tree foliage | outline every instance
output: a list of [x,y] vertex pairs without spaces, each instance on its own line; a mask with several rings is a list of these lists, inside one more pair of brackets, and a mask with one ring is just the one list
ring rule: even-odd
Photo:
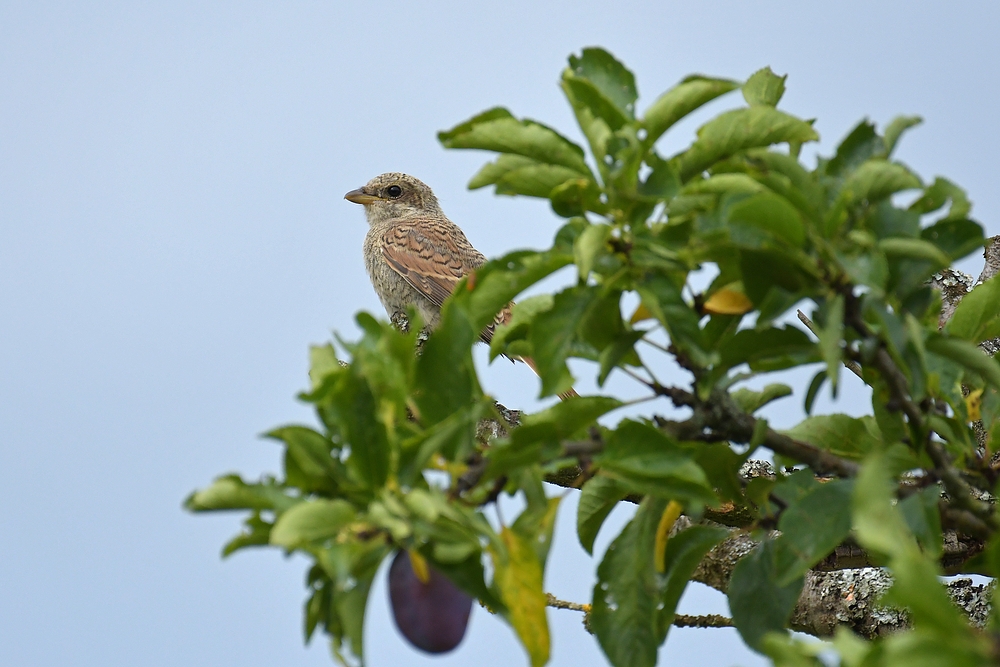
[[[980,545],[948,570],[996,576],[999,522],[991,498],[998,475],[991,462],[1000,411],[1000,365],[976,346],[1000,334],[999,279],[989,280],[959,304],[946,327],[938,329],[943,297],[928,283],[935,274],[986,243],[964,191],[943,177],[927,182],[893,157],[898,140],[919,118],[899,117],[881,131],[865,119],[828,155],[809,167],[799,157],[802,146],[819,138],[812,123],[778,109],[786,80],[763,68],[745,81],[689,76],[638,113],[634,74],[601,48],[570,57],[560,83],[588,145],[580,146],[552,128],[496,107],[438,134],[444,147],[497,153],[469,182],[501,194],[546,198],[563,223],[546,251],[515,251],[489,263],[460,284],[417,355],[419,325],[404,331],[362,312],[360,340],[312,348],[310,388],[299,397],[316,408],[319,427],[287,426],[268,434],[284,447],[284,472],[255,482],[228,475],[186,499],[191,511],[244,510],[245,528],[223,552],[268,544],[311,557],[304,635],[324,630],[341,662],[362,661],[362,622],[372,580],[385,557],[406,550],[415,566],[438,572],[511,625],[533,666],[548,662],[549,641],[543,578],[558,502],[543,481],[580,488],[577,534],[588,553],[609,510],[625,499],[639,503],[637,513],[611,544],[597,569],[589,626],[612,665],[652,666],[675,618],[676,605],[704,556],[732,533],[722,523],[749,531],[756,545],[733,569],[727,587],[733,622],[748,645],[782,665],[819,665],[817,653],[834,650],[844,665],[981,665],[998,655],[995,616],[987,631],[970,623],[941,585],[944,531]],[[569,264],[577,268],[575,285],[517,303],[512,322],[493,337],[491,355],[532,356],[539,367],[542,397],[564,392],[574,382],[566,361],[585,359],[602,387],[611,373],[627,373],[647,391],[644,416],[616,420],[622,399],[602,395],[574,398],[533,414],[512,414],[483,393],[470,352],[480,330],[524,290]],[[895,583],[881,604],[907,610],[908,626],[886,637],[861,636],[842,626],[828,643],[806,643],[787,634],[806,577],[844,543],[863,550],[867,563],[887,567]],[[872,416],[814,415],[782,433],[754,414],[766,404],[794,393],[784,384],[751,391],[748,379],[802,365],[814,370],[812,383],[794,390],[809,411],[824,384],[837,393],[846,363],[873,389]],[[727,93],[735,106],[702,124],[692,144],[674,155],[662,155],[657,141],[686,115]],[[510,524],[497,526],[486,516],[500,493],[522,495],[525,509]],[[775,474],[750,478],[740,470],[753,454],[773,455]],[[672,383],[653,374],[660,357],[671,357],[683,371]],[[664,401],[688,410],[684,420],[662,417]],[[714,276],[701,292],[692,287],[695,271]],[[796,307],[809,311],[812,333],[793,318]]]

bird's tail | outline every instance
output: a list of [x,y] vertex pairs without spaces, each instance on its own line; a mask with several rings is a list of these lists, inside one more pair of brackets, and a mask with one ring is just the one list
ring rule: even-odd
[[[526,364],[536,375],[540,376],[537,366],[531,357],[524,357],[522,356],[517,358]],[[580,396],[572,387],[566,391],[558,394],[557,395],[560,399],[564,401],[570,398]]]

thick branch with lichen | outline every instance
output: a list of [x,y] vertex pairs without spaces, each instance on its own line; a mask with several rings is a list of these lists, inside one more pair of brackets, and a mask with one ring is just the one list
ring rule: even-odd
[[[861,636],[873,638],[908,627],[908,618],[904,611],[880,605],[879,600],[892,584],[891,576],[882,568],[853,565],[850,569],[821,571],[822,564],[806,574],[804,586],[792,615],[791,628],[818,637],[830,637],[838,625],[847,625]],[[693,579],[726,594],[736,563],[756,547],[757,543],[746,531],[732,530],[731,535],[709,552],[696,569]],[[975,625],[983,627],[989,615],[989,606],[993,587],[989,585],[975,585],[969,578],[952,580],[946,584],[950,597],[968,616]],[[674,530],[682,530],[693,524],[689,518],[682,516]]]

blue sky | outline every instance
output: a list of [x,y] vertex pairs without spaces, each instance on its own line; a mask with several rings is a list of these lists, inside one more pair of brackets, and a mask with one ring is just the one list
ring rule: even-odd
[[[301,637],[304,561],[267,549],[219,561],[219,546],[238,529],[238,516],[192,516],[179,509],[184,495],[227,470],[254,476],[278,469],[278,448],[258,435],[279,424],[312,420],[293,395],[306,385],[307,345],[355,333],[354,312],[380,309],[361,263],[364,216],[341,196],[384,170],[410,172],[433,186],[447,212],[486,255],[549,244],[558,222],[545,204],[466,191],[465,184],[487,156],[441,149],[434,134],[496,104],[579,136],[556,84],[567,55],[591,44],[608,48],[636,72],[642,107],[689,72],[744,78],[763,65],[790,76],[782,108],[816,121],[826,152],[864,115],[883,124],[899,113],[922,115],[926,123],[906,136],[897,155],[927,179],[943,174],[967,188],[988,234],[1000,233],[1000,191],[996,186],[1000,8],[982,2],[570,2],[443,3],[226,2],[65,3],[3,1],[0,5],[0,484],[0,665],[326,665],[331,659],[321,636],[305,649]],[[374,590],[365,630],[370,664],[524,664],[510,630],[480,609],[459,652],[433,660],[409,650],[392,628],[382,584]],[[762,665],[729,630],[674,630],[660,657],[665,664]],[[567,496],[548,574],[549,589],[578,602],[588,598],[597,562],[582,555],[573,533],[574,497]],[[574,612],[552,610],[553,665],[603,664],[603,657]],[[509,406],[532,407],[537,386],[524,368],[484,365],[485,386]],[[726,613],[723,597],[693,587],[680,611]],[[698,125],[691,120],[665,139],[665,152],[684,147]],[[775,423],[792,423],[801,412],[799,399],[771,414]],[[837,410],[864,411],[864,392],[849,392]],[[602,550],[616,530],[610,524],[597,543]],[[712,106],[715,112],[740,102],[732,96]]]

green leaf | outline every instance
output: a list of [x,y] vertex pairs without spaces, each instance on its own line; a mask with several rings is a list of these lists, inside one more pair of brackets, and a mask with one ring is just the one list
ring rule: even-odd
[[532,667],[539,667],[548,661],[550,650],[550,637],[546,614],[547,599],[544,591],[542,565],[535,551],[526,538],[511,529],[503,528],[500,534],[506,553],[502,555],[494,554],[495,579],[508,612],[508,619],[528,653]]
[[645,497],[634,517],[609,547],[597,571],[598,579],[594,589],[590,625],[611,664],[633,667],[652,667],[656,662],[657,647],[662,641],[657,606],[661,593],[658,585],[653,560],[656,530],[667,501]]
[[476,437],[480,421],[489,413],[492,406],[492,400],[486,399],[460,409],[445,419],[421,431],[417,435],[402,442],[397,477],[398,483],[408,486],[422,479],[423,471],[433,456],[439,453],[449,460],[462,460],[470,454],[478,444]]
[[753,649],[760,651],[762,638],[769,632],[784,632],[805,581],[801,577],[783,586],[777,582],[783,573],[777,568],[775,543],[768,538],[735,565],[729,585],[728,596],[730,609],[734,624],[745,642]]
[[918,176],[901,164],[880,159],[872,159],[863,163],[847,177],[842,188],[841,197],[849,204],[855,204],[864,201],[874,203],[903,190],[922,188],[922,184]]
[[852,481],[839,480],[819,484],[783,511],[778,526],[782,534],[777,543],[779,558],[783,567],[777,581],[779,585],[789,584],[803,575],[826,556],[847,537],[851,528],[851,517]]
[[[563,90],[579,117],[599,119],[608,130],[614,131],[619,129],[631,120],[630,115],[621,109],[612,101],[608,98],[590,81],[574,76],[573,71],[568,68],[563,72],[562,86]],[[607,136],[605,142],[605,149],[607,142]]]
[[438,326],[425,343],[416,365],[416,394],[414,398],[419,410],[421,421],[428,426],[438,423],[477,400],[481,392],[471,354],[472,343],[479,338],[479,330],[470,321],[464,310],[452,301],[442,309],[442,317]]
[[956,261],[983,247],[986,242],[981,225],[970,220],[964,219],[944,219],[921,231],[921,238],[934,244],[949,257],[951,261]]
[[544,501],[535,506],[529,505],[518,517],[510,528],[523,537],[525,541],[533,547],[544,571],[552,539],[556,519],[561,497],[545,498],[542,486],[542,475],[538,469],[538,491]]
[[[620,305],[622,292],[606,287],[599,291],[579,324],[578,331],[580,341],[595,351],[601,351],[613,344],[623,335],[627,334],[626,326],[622,318]],[[585,355],[585,350],[580,350],[578,355],[595,360],[594,355]]]
[[889,124],[886,128],[884,135],[885,148],[887,157],[891,156],[901,135],[907,130],[922,123],[923,119],[918,116],[896,116]]
[[778,77],[769,67],[764,67],[753,74],[742,87],[743,97],[750,106],[763,105],[771,107],[775,107],[785,92],[785,83],[787,75]]
[[506,109],[496,108],[487,111],[449,130],[438,133],[438,139],[445,148],[466,148],[487,150],[524,156],[545,164],[560,165],[589,177],[590,171],[585,162],[583,150],[577,145],[550,128],[530,120],[516,120]]
[[335,421],[344,440],[352,445],[346,464],[355,477],[370,489],[376,489],[384,485],[389,473],[390,445],[385,425],[378,418],[376,400],[367,382],[358,375],[359,369],[352,366],[351,372],[342,375],[330,391],[330,399],[325,405],[331,418]]
[[915,238],[919,237],[921,221],[919,213],[911,210],[905,210],[894,207],[889,200],[876,206],[869,214],[867,221],[871,230],[879,240],[893,237],[902,237]]
[[705,526],[695,525],[677,533],[669,538],[664,555],[662,592],[660,598],[658,644],[663,642],[674,619],[678,603],[691,577],[706,554],[717,544],[730,535],[729,531],[719,526]]
[[731,396],[740,408],[750,415],[769,403],[789,395],[793,393],[792,388],[787,385],[777,383],[766,385],[761,391],[756,391],[745,388],[741,388],[731,392]]
[[[533,159],[513,154],[501,154],[495,162],[486,164],[473,178],[468,185],[469,189],[476,189],[495,184],[495,194],[510,195],[520,195],[547,198],[553,190],[567,181],[580,179],[580,172],[563,166],[541,163]],[[588,179],[581,179],[585,182],[593,182]]]
[[222,557],[225,558],[239,550],[255,546],[264,546],[270,544],[270,534],[273,524],[266,521],[260,517],[259,512],[256,512],[244,521],[244,530],[239,534],[226,543],[222,551]]
[[[516,251],[489,262],[476,270],[476,279],[471,283],[466,279],[458,284],[443,312],[450,307],[458,307],[467,312],[474,336],[478,336],[481,330],[494,322],[494,317],[525,289],[573,261],[571,254],[553,250],[548,252]],[[572,223],[565,226],[571,227]]]
[[332,500],[318,499],[296,504],[280,515],[270,533],[270,543],[290,550],[335,537],[340,531],[356,517],[356,512],[353,506],[345,500],[337,499]]
[[502,474],[514,467],[537,463],[540,457],[550,459],[560,456],[562,442],[592,426],[599,417],[621,406],[621,402],[614,398],[598,396],[581,396],[568,401],[562,401],[543,411],[523,416],[520,425],[512,431],[508,440],[495,442],[487,452],[491,474]]
[[566,182],[575,182],[579,177],[579,173],[563,166],[546,164],[537,164],[509,171],[497,180],[495,184],[495,192],[499,195],[521,195],[542,198],[549,198],[553,191]]
[[718,369],[728,369],[747,362],[752,371],[774,371],[816,361],[819,357],[816,344],[801,330],[791,326],[781,328],[769,328],[761,330],[747,329],[740,331],[721,346],[719,350],[720,358]]
[[928,351],[950,360],[976,373],[995,387],[1000,388],[1000,363],[995,359],[987,355],[982,349],[967,341],[958,338],[932,333],[927,339],[925,344]]
[[617,429],[608,433],[603,451],[594,459],[594,463],[606,474],[624,483],[627,488],[636,492],[684,501],[714,505],[718,501],[707,481],[705,473],[692,458],[691,454],[658,429],[646,423],[624,420]]
[[769,192],[768,188],[750,175],[738,172],[734,173],[725,172],[711,175],[707,179],[690,181],[683,187],[682,194],[744,194],[751,195]]
[[555,295],[552,309],[536,314],[529,335],[534,360],[537,365],[541,381],[540,397],[549,396],[568,390],[573,385],[573,378],[569,371],[566,361],[577,339],[577,329],[587,312],[593,305],[598,292],[597,288],[589,286],[579,286],[564,290]]
[[614,368],[626,365],[641,366],[641,361],[636,354],[634,346],[647,332],[642,330],[621,331],[611,344],[604,348],[598,359],[600,366],[597,380],[598,386],[603,386],[609,374]]
[[295,499],[285,494],[281,488],[273,484],[248,484],[236,475],[226,475],[216,479],[209,488],[191,493],[184,502],[185,509],[195,512],[241,509],[264,510],[264,509],[281,511],[294,504]]
[[[604,144],[608,138],[604,132],[594,133],[593,119],[600,119],[607,130],[615,131],[634,119],[634,109],[637,96],[633,74],[605,50],[597,48],[583,49],[581,57],[570,55],[569,66],[562,74],[562,86],[589,140],[596,144]],[[602,156],[604,152],[604,145],[594,145],[595,155]]]
[[324,381],[330,375],[341,371],[342,367],[340,364],[335,351],[332,345],[327,344],[322,346],[310,346],[310,367],[309,374],[312,390],[315,391]]
[[438,132],[439,141],[444,141],[445,139],[442,135],[449,137],[464,134],[473,130],[476,126],[496,120],[513,119],[514,117],[507,109],[500,107],[494,107],[481,113],[458,125],[446,132]]
[[[741,467],[754,451],[752,446],[742,454],[738,453],[731,448],[728,442],[706,443],[696,445],[693,449],[694,459],[702,469],[708,479],[709,484],[715,491],[719,499],[723,502],[732,502],[738,504],[744,504],[743,484],[745,480],[741,479],[738,473]],[[766,427],[766,420],[759,420],[758,424],[763,423]],[[756,439],[755,435],[751,438]]]
[[945,219],[964,218],[968,216],[971,210],[971,203],[968,199],[966,191],[945,178],[937,177],[932,184],[925,189],[924,194],[911,205],[909,210],[918,213],[929,213],[939,210],[950,200],[951,205]]
[[803,298],[807,290],[815,284],[815,279],[799,268],[788,253],[769,250],[758,251],[746,249],[739,253],[739,268],[746,294],[761,312],[756,326],[763,327]]
[[900,511],[909,529],[929,555],[936,559],[941,557],[943,545],[939,505],[941,498],[941,489],[936,485],[932,485],[903,499],[898,505]]
[[646,158],[647,162],[652,169],[647,176],[645,181],[639,183],[637,193],[641,199],[654,202],[664,202],[674,197],[680,189],[681,184],[676,164],[668,160],[652,159],[652,155],[647,154]]
[[621,401],[615,398],[600,396],[582,396],[570,401],[560,402],[545,410],[522,417],[521,425],[512,432],[512,440],[519,443],[524,441],[545,439],[553,441],[557,441],[567,438],[589,426],[599,417],[621,406]]
[[817,372],[811,381],[804,400],[804,410],[807,415],[811,415],[813,405],[816,398],[822,385],[827,379],[827,372],[825,369]]
[[641,125],[647,133],[643,144],[650,146],[665,132],[677,122],[700,107],[722,95],[739,87],[738,83],[731,80],[694,76],[685,79],[659,97],[645,112]]
[[[764,638],[761,648],[762,652],[772,660],[775,667],[826,667],[826,663],[816,656],[829,649],[823,642],[807,642],[799,640],[793,636],[772,634]],[[859,667],[856,663],[847,661],[841,654],[841,667]],[[868,646],[866,642],[859,640],[863,645]]]
[[601,224],[593,224],[586,227],[577,239],[574,245],[574,259],[581,280],[586,280],[598,257],[609,252],[607,242],[612,230],[611,225]]
[[642,303],[647,309],[668,331],[673,344],[683,351],[696,353],[700,351],[702,334],[699,324],[700,315],[684,299],[679,285],[672,277],[661,272],[649,271],[637,288]]
[[569,58],[569,71],[574,77],[585,80],[618,110],[628,118],[633,118],[635,103],[638,97],[634,76],[626,67],[609,53],[600,47],[583,48],[580,58],[572,54]]
[[879,249],[891,258],[896,257],[907,259],[930,261],[937,268],[947,267],[950,263],[950,258],[931,242],[922,239],[899,237],[889,237],[878,242]]
[[857,460],[882,446],[882,437],[874,418],[870,416],[856,418],[842,414],[818,415],[807,418],[791,429],[779,431],[797,440],[807,442],[841,457]]
[[1000,277],[994,277],[975,288],[962,298],[944,329],[946,333],[976,344],[1000,336]]
[[844,312],[845,304],[843,295],[839,294],[826,303],[823,310],[824,320],[817,332],[819,340],[819,348],[827,367],[827,376],[831,383],[831,390],[834,397],[836,397],[843,354],[841,344],[844,334]]
[[916,550],[917,546],[900,514],[895,509],[895,486],[891,478],[887,459],[883,454],[875,453],[866,459],[856,480],[853,498],[854,528],[859,542],[864,546],[876,552],[892,557],[905,556],[908,551]]
[[767,106],[756,106],[723,113],[700,128],[697,139],[690,148],[674,157],[679,161],[681,178],[684,182],[723,159],[745,150],[785,142],[803,143],[818,140],[818,135],[809,123]]
[[885,146],[884,141],[876,132],[874,124],[864,119],[844,138],[838,146],[835,156],[828,161],[824,166],[825,173],[831,176],[843,176],[848,174],[870,158],[885,157]]
[[513,305],[510,319],[507,323],[496,328],[490,343],[490,357],[491,361],[505,352],[511,343],[524,340],[536,315],[540,313],[551,309],[554,301],[552,294],[539,294],[519,301]]
[[601,190],[595,181],[589,178],[576,178],[568,180],[556,187],[549,193],[549,197],[553,211],[563,217],[581,216],[589,210],[600,214],[606,213],[607,207],[600,199]]
[[581,489],[577,511],[577,534],[581,545],[588,554],[593,554],[593,543],[604,521],[617,504],[626,496],[627,492],[618,481],[599,473],[586,482]]
[[885,255],[879,252],[866,249],[854,254],[846,254],[837,252],[837,258],[852,282],[874,288],[879,294],[883,294],[889,277],[889,267]]
[[335,460],[331,454],[334,446],[331,440],[311,428],[300,426],[286,426],[271,431],[264,435],[270,438],[284,442],[287,448],[286,452],[289,457],[293,458],[298,470],[310,478],[320,480],[336,480],[342,476],[339,461]]
[[[350,542],[334,545],[324,550],[318,560],[334,583],[331,592],[332,597],[326,622],[326,632],[331,635],[333,656],[342,664],[361,664],[363,660],[363,621],[373,579],[381,562],[390,551],[390,547],[380,540],[371,540],[366,543]],[[349,661],[344,654],[344,648],[355,658]]]
[[774,151],[768,148],[759,148],[747,151],[744,158],[750,167],[760,170],[761,174],[755,174],[760,181],[779,194],[787,198],[810,218],[817,218],[818,214],[817,204],[824,202],[827,196],[818,181],[816,172],[807,170],[795,157]]
[[316,573],[320,568],[314,566],[310,571],[307,584],[312,592],[305,605],[304,634],[305,644],[309,643],[316,628],[321,623],[325,626],[330,613],[331,593],[331,582],[325,577],[318,577]]
[[468,189],[473,190],[497,183],[502,177],[511,172],[522,168],[536,166],[541,164],[533,159],[513,154],[501,154],[496,161],[488,163],[481,168],[468,184]]
[[[805,226],[801,214],[785,199],[769,192],[765,192],[747,198],[733,205],[728,212],[730,227],[730,234],[734,242],[740,245],[741,231],[746,229],[765,233],[774,239],[782,241],[794,247],[801,247],[805,241]],[[756,248],[758,244],[747,244]]]

